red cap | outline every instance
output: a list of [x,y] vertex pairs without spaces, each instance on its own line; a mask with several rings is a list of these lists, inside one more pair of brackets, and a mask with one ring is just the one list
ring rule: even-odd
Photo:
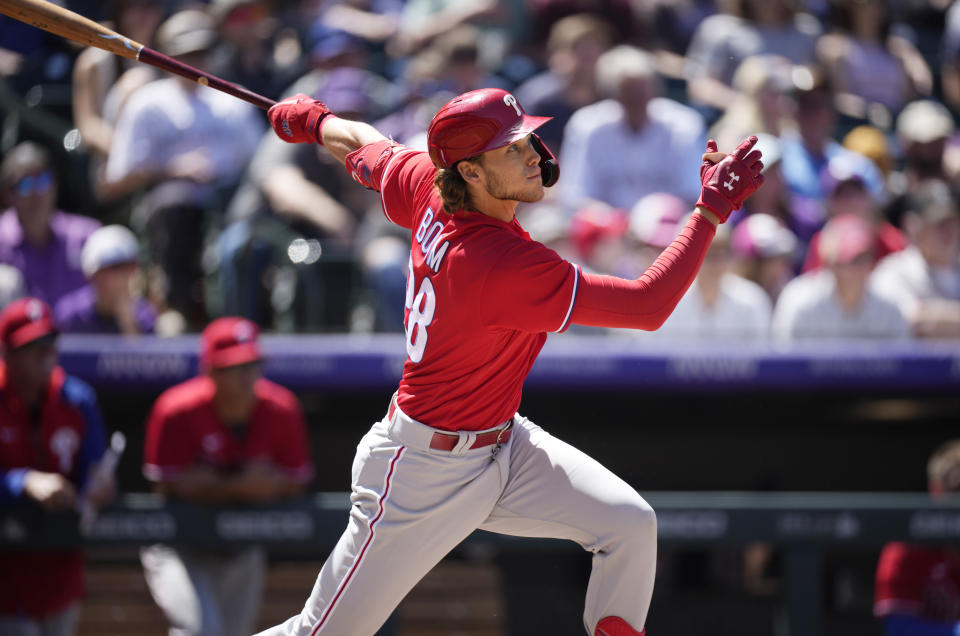
[[467,92],[456,97],[443,106],[434,117],[428,128],[428,150],[435,167],[447,169],[462,159],[471,158],[493,149],[504,147],[526,136],[552,118],[527,115],[513,95],[502,89],[485,88]]
[[826,224],[821,232],[818,242],[818,250],[821,260],[827,264],[849,264],[865,253],[874,254],[876,239],[876,229],[866,220],[853,214],[845,213],[833,218]]
[[261,356],[258,344],[259,329],[254,323],[246,319],[235,317],[225,317],[213,321],[204,330],[201,337],[201,364],[208,369],[236,366],[260,360]]
[[58,334],[49,305],[38,298],[27,297],[15,300],[8,304],[0,314],[0,342],[7,351],[18,348],[45,337]]

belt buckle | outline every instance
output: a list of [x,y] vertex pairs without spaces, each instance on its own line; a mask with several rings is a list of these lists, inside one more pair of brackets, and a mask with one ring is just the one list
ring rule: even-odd
[[497,455],[502,447],[502,438],[505,432],[509,431],[513,425],[513,419],[509,423],[498,431],[498,434],[496,440],[495,445],[491,452],[493,458]]

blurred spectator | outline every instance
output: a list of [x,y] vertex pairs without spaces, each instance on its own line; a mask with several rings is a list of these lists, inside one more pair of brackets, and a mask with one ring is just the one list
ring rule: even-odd
[[[37,28],[26,22],[4,15],[0,15],[0,92],[6,97],[15,97],[25,113],[29,114],[22,97],[32,88],[41,86],[41,92],[45,87],[62,86],[69,84],[73,43],[62,37]],[[14,105],[8,102],[3,105],[4,110]]]
[[139,244],[135,236],[128,228],[118,225],[111,225],[100,228],[92,234],[85,244],[81,254],[82,269],[90,284],[63,297],[54,308],[57,323],[63,332],[139,334],[153,332],[156,317],[153,308],[138,292],[142,281],[139,275]]
[[493,69],[500,67],[515,44],[524,41],[529,32],[529,18],[526,0],[405,0],[401,11],[398,31],[388,44],[387,52],[399,59],[424,49],[440,36],[451,32],[461,25],[470,24],[480,28],[478,51],[481,57],[479,61],[484,68]]
[[[658,56],[666,52],[677,56],[682,61],[689,48],[691,40],[699,24],[717,11],[717,0],[648,0],[644,2],[630,2],[640,28],[633,28],[634,33],[626,33],[627,38],[632,36],[634,42],[650,50],[656,51]],[[678,76],[682,77],[682,66]]]
[[[733,228],[731,238],[731,245],[734,261],[730,269],[742,277],[758,284],[766,293],[771,302],[776,303],[782,290],[794,278],[798,247],[798,242],[794,234],[779,217],[759,212],[750,214]],[[767,182],[758,192],[767,187]]]
[[876,228],[863,218],[852,214],[841,214],[827,222],[817,246],[824,267],[801,275],[787,284],[777,300],[773,314],[772,335],[776,340],[791,341],[817,339],[852,339],[867,338],[895,340],[909,338],[909,326],[897,306],[872,290],[868,283],[873,262],[876,239]]
[[566,260],[577,262],[580,257],[574,244],[569,227],[569,221],[567,212],[562,206],[552,200],[524,206],[517,210],[517,218],[521,225],[535,241],[539,242],[555,251]]
[[815,43],[822,29],[814,17],[797,11],[795,2],[791,0],[728,0],[718,3],[723,11],[706,18],[698,25],[686,54],[687,60],[686,77],[688,81],[688,91],[692,102],[722,111],[738,97],[732,85],[735,70],[748,57],[761,54],[779,55],[798,65],[811,64],[815,58]]
[[382,45],[396,35],[399,28],[400,14],[406,0],[353,0],[349,2],[340,2],[326,3],[318,20],[329,28],[342,31],[371,45]]
[[[226,94],[179,77],[166,77],[143,86],[131,96],[119,119],[106,166],[106,183],[113,196],[143,191],[143,195],[135,207],[130,223],[139,235],[147,238],[150,269],[148,279],[150,299],[163,311],[171,309],[182,314],[189,329],[199,328],[206,320],[201,259],[206,232],[218,222],[227,197],[233,191],[267,126],[255,107]],[[171,16],[157,29],[157,48],[195,67],[204,68],[217,38],[212,17],[198,10],[184,10]]]
[[885,209],[885,214],[890,222],[902,229],[902,218],[911,195],[920,185],[930,180],[946,179],[945,156],[948,141],[955,131],[954,117],[945,106],[935,100],[926,99],[912,102],[903,109],[896,120],[896,135],[902,162],[901,170],[892,174],[888,180],[892,196]]
[[[554,24],[572,15],[589,13],[604,21],[610,27],[614,42],[625,42],[635,37],[642,37],[637,24],[637,10],[643,11],[646,7],[639,7],[631,0],[592,0],[588,3],[581,0],[528,0],[526,4],[530,16],[532,33],[525,45],[534,52],[532,56],[538,59],[547,47]],[[676,0],[667,0],[674,3]]]
[[685,201],[674,195],[659,192],[644,196],[630,209],[628,230],[625,238],[628,247],[622,277],[633,279],[639,278],[673,240],[679,231],[680,223],[689,212],[689,206]]
[[[879,557],[875,579],[874,614],[882,623],[885,636],[950,635],[960,632],[960,552],[955,545],[925,545],[893,542],[884,546]],[[960,492],[960,440],[951,440],[940,445],[931,455],[927,464],[927,480],[929,493],[935,498]]]
[[760,213],[768,214],[777,218],[788,226],[793,223],[792,200],[790,193],[787,188],[781,168],[781,160],[782,156],[780,140],[775,135],[760,132],[756,134],[758,140],[754,148],[762,153],[763,168],[761,172],[765,178],[764,185],[754,194],[759,196],[755,201],[753,195],[741,210],[735,211],[731,214],[730,220],[734,226],[747,216]]
[[628,227],[628,216],[623,210],[603,205],[594,204],[585,206],[574,213],[568,226],[571,242],[575,250],[577,262],[587,271],[597,273],[623,275],[621,269],[625,253],[624,237]]
[[933,88],[932,74],[921,54],[909,40],[892,32],[892,17],[886,0],[830,0],[827,22],[832,30],[820,38],[817,44],[818,59],[829,75],[835,91],[835,103],[841,113],[854,118],[889,125],[894,115],[899,112],[908,101],[918,96],[930,95]]
[[894,168],[894,161],[892,144],[885,132],[875,126],[863,124],[855,127],[844,136],[842,144],[845,148],[868,158],[877,166],[884,180],[888,179]]
[[[736,96],[716,122],[711,126],[709,137],[716,139],[720,148],[733,148],[748,135],[762,133],[779,136],[785,123],[790,117],[792,105],[789,98],[792,86],[790,76],[792,66],[786,58],[773,55],[755,55],[747,58],[738,66],[732,81]],[[764,165],[768,164],[765,154]]]
[[[57,362],[57,331],[49,306],[39,299],[26,297],[12,302],[0,314],[0,342],[4,356],[0,364],[0,500],[6,506],[15,501],[29,502],[45,511],[72,510],[85,504],[97,508],[114,497],[116,487],[111,472],[96,469],[105,451],[105,431],[94,391],[85,382],[66,374]],[[0,634],[40,634],[54,636],[73,635],[85,586],[83,549],[5,551],[0,562]]]
[[410,63],[412,67],[408,71],[417,78],[418,83],[428,81],[432,91],[440,91],[455,95],[472,90],[488,87],[509,88],[509,81],[496,75],[493,70],[497,67],[482,57],[482,32],[477,26],[465,24],[436,37],[429,45],[417,53]]
[[561,152],[564,126],[577,108],[592,104],[600,99],[596,79],[596,63],[601,54],[609,48],[611,40],[610,25],[598,16],[588,14],[576,14],[563,18],[554,24],[547,41],[547,53],[548,69],[524,82],[514,91],[516,98],[531,112],[551,112],[554,118],[539,128],[537,132],[544,142],[555,154]]
[[[243,502],[262,503],[297,494],[313,476],[305,425],[298,400],[291,392],[261,377],[257,327],[252,322],[236,318],[221,318],[212,322],[201,335],[201,375],[168,389],[156,400],[147,424],[143,470],[158,492],[171,499],[205,505]],[[266,565],[266,552],[259,546],[212,550],[157,544],[141,549],[141,558],[150,592],[169,620],[171,635],[252,634],[259,610]]]
[[[369,306],[374,324],[364,328],[384,331],[401,329],[409,236],[384,218],[377,193],[359,187],[342,167],[326,153],[318,153],[315,146],[285,143],[271,132],[263,137],[246,174],[227,209],[227,226],[217,243],[223,313],[241,315],[265,326],[283,330],[347,329],[359,282],[369,288]],[[390,108],[395,88],[381,76],[357,68],[343,68],[328,72],[313,70],[298,81],[288,92],[318,95],[340,117],[370,121]],[[295,261],[296,251],[289,251],[294,242],[314,245],[315,252]],[[354,267],[363,275],[363,281],[355,281]],[[291,287],[290,293],[278,293],[282,286]]]
[[291,84],[302,72],[297,59],[290,59],[277,50],[280,23],[271,13],[271,2],[267,0],[211,0],[210,9],[218,34],[218,42],[209,56],[209,67],[204,69],[217,76],[272,99],[280,99],[282,90]]
[[793,82],[794,124],[781,135],[782,173],[793,196],[792,207],[793,219],[791,226],[800,241],[807,244],[814,232],[820,229],[826,220],[824,182],[822,174],[829,161],[839,156],[845,157],[853,168],[862,178],[872,195],[881,201],[886,194],[883,176],[872,161],[845,148],[834,138],[837,116],[832,104],[832,88],[822,72],[814,67],[799,67],[794,69],[791,75]]
[[340,68],[351,68],[366,69],[372,65],[371,51],[364,41],[350,32],[329,26],[324,20],[318,19],[311,24],[305,36],[306,44],[305,56],[307,65],[310,69],[321,69],[329,71]]
[[942,93],[944,101],[955,111],[960,110],[960,3],[952,1],[949,8],[946,12],[942,35],[939,41],[940,47],[938,54],[940,66],[939,67]]
[[599,91],[608,98],[576,111],[566,126],[560,164],[565,175],[559,184],[557,193],[566,205],[580,208],[590,201],[599,201],[628,211],[642,197],[653,192],[668,192],[692,204],[698,197],[698,173],[705,141],[703,120],[695,110],[660,95],[661,86],[650,55],[638,49],[622,44],[603,54],[597,62]]
[[871,281],[877,292],[897,303],[911,325],[915,336],[934,338],[960,338],[960,210],[955,193],[942,181],[929,181],[918,186],[911,199],[903,218],[903,227],[910,244],[906,249],[889,256],[879,263]]
[[23,277],[20,270],[10,265],[0,263],[0,311],[12,301],[25,295],[26,293]]
[[696,278],[666,322],[652,335],[657,338],[687,341],[742,342],[750,341],[763,342],[769,338],[772,304],[763,288],[751,281],[734,274],[731,270],[732,259],[730,230],[728,225],[721,225],[718,230]]
[[[99,173],[113,141],[114,125],[123,104],[133,91],[157,77],[159,71],[152,67],[92,46],[83,49],[76,58],[73,69],[72,91],[73,122],[81,134],[85,149],[94,157],[91,177],[95,186],[101,177]],[[106,26],[146,46],[154,46],[153,38],[157,28],[165,16],[164,6],[153,0],[118,0],[113,3],[113,18]]]
[[82,244],[101,223],[89,217],[67,213],[56,208],[57,180],[48,152],[34,142],[22,142],[9,151],[0,166],[0,183],[8,209],[0,217],[0,262],[15,266],[22,274],[28,294],[53,305],[64,295],[86,284],[80,265]]
[[[907,246],[907,239],[901,231],[884,219],[878,203],[868,191],[862,178],[850,164],[846,157],[838,156],[831,160],[825,168],[823,174],[824,183],[823,188],[827,197],[826,204],[827,217],[832,218],[844,214],[851,214],[862,218],[876,228],[876,243],[873,250],[874,264],[888,255],[901,250]],[[822,265],[820,251],[817,246],[822,232],[816,232],[811,239],[802,271],[809,271]]]

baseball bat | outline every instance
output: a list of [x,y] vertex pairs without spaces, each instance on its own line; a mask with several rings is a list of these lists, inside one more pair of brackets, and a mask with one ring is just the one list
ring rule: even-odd
[[[103,477],[108,477],[112,479],[115,474],[117,466],[126,447],[126,437],[122,432],[116,431],[111,435],[110,444],[97,467],[97,472]],[[98,512],[85,494],[79,505],[80,516],[79,521],[79,528],[84,537],[91,534]]]
[[276,103],[272,100],[183,63],[121,35],[94,21],[45,0],[0,0],[0,13],[40,29],[88,46],[99,48],[123,57],[145,63],[231,95],[265,110]]

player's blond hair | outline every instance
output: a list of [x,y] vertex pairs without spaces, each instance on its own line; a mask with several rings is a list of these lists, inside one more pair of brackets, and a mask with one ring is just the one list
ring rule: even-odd
[[933,489],[944,492],[960,492],[960,439],[955,439],[944,443],[936,449],[929,459],[927,465],[928,482]]

